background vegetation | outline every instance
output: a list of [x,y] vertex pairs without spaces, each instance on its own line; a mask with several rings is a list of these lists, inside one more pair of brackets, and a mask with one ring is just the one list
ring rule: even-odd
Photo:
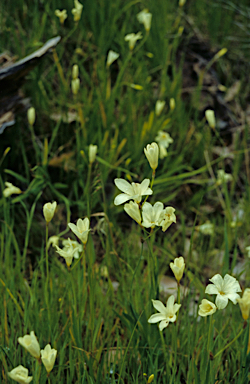
[[[54,36],[61,35],[61,41],[53,52],[47,55],[28,75],[22,90],[37,112],[33,133],[24,110],[17,115],[15,125],[6,129],[0,136],[0,183],[2,191],[6,180],[23,190],[23,194],[0,199],[0,254],[1,262],[0,297],[1,383],[10,380],[6,373],[20,364],[28,368],[34,383],[56,382],[67,383],[145,383],[152,373],[156,383],[249,383],[246,353],[248,340],[247,330],[215,359],[210,358],[230,343],[243,327],[240,309],[232,304],[216,314],[209,358],[207,347],[209,319],[198,317],[197,310],[209,278],[216,274],[232,274],[239,280],[242,288],[249,287],[249,259],[245,248],[250,245],[249,132],[249,24],[250,10],[247,0],[236,1],[188,0],[182,8],[176,1],[151,0],[143,1],[82,0],[83,12],[79,22],[74,22],[72,12],[73,0],[1,1],[0,8],[0,51],[7,51],[19,59],[33,52]],[[122,206],[115,207],[113,203],[117,191],[114,184],[116,176],[139,182],[151,176],[151,171],[143,152],[144,146],[154,141],[159,129],[168,132],[174,140],[168,150],[168,156],[159,162],[150,203],[161,201],[176,208],[177,222],[164,233],[157,231],[148,243],[140,228],[124,211]],[[84,258],[68,270],[64,261],[51,246],[49,250],[49,282],[47,287],[45,240],[46,225],[42,212],[43,205],[50,201],[58,201],[55,217],[49,225],[49,235],[75,239],[66,224],[85,217],[90,217],[91,229]],[[150,299],[160,299],[164,302],[177,288],[168,264],[181,254],[185,259],[186,267],[178,321],[164,330],[161,337],[157,326],[146,321],[154,311]],[[45,370],[17,343],[17,338],[34,330],[42,347],[49,343],[58,350],[56,364],[48,380]],[[152,26],[148,35],[135,16],[146,7],[152,14]],[[75,63],[79,66],[80,89],[77,95],[71,94],[72,67]],[[125,34],[142,31],[143,39],[138,41],[132,53],[124,39]],[[223,169],[234,178],[229,184],[217,185],[216,178],[218,169]],[[204,118],[206,109],[214,109],[216,117],[216,129],[211,129]],[[91,167],[88,160],[88,148],[91,143],[99,146],[96,160]],[[205,235],[198,228],[208,220],[215,226],[212,235]],[[62,26],[55,15],[55,9],[67,9],[68,17]],[[119,53],[119,58],[107,69],[106,62],[109,49]],[[160,116],[155,115],[156,100],[164,100],[166,104]],[[152,263],[152,252],[157,261],[159,274],[155,277]],[[223,48],[229,49],[225,55],[214,61],[215,54]],[[168,107],[171,98],[175,99],[175,109]],[[151,282],[156,278],[159,284],[157,290]]]

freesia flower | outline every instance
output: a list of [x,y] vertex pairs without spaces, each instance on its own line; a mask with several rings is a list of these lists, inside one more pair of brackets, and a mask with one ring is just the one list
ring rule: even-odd
[[141,224],[141,216],[139,208],[139,206],[136,202],[130,201],[130,202],[124,205],[124,208],[125,212],[139,224]]
[[57,353],[57,350],[51,348],[50,344],[49,344],[43,349],[45,350],[41,350],[41,359],[48,373],[52,370],[54,366]]
[[46,222],[49,223],[52,219],[54,215],[57,205],[57,202],[52,202],[54,203],[46,203],[43,207],[43,212]]
[[31,375],[29,378],[28,373],[28,369],[24,367],[21,365],[20,365],[8,372],[8,376],[12,379],[16,381],[20,384],[27,384],[31,382],[33,378]]
[[137,40],[142,39],[142,37],[143,37],[141,32],[136,33],[138,34],[133,33],[127,34],[124,38],[124,40],[129,42],[129,46],[130,50],[134,50],[133,49]]
[[80,254],[83,250],[83,245],[78,243],[77,241],[74,241],[69,238],[66,240],[65,238],[62,242],[63,246],[63,251],[67,251],[69,248],[75,250],[74,254],[73,255],[74,258],[77,259],[79,258]]
[[73,231],[76,236],[84,243],[82,244],[86,244],[88,239],[88,234],[90,230],[89,228],[90,222],[88,218],[86,218],[83,220],[79,218],[77,221],[77,225],[76,225],[72,223],[68,223],[69,228]]
[[137,15],[137,19],[139,22],[139,23],[143,24],[146,31],[149,32],[151,27],[152,14],[147,10],[149,9],[144,9],[144,10],[138,13]]
[[154,172],[158,166],[159,148],[158,144],[154,142],[152,143],[147,145],[145,149],[144,147],[144,152],[147,159],[149,163],[151,168],[152,168]]
[[19,337],[18,340],[19,344],[23,346],[31,355],[37,359],[41,358],[40,357],[40,347],[37,339],[35,335],[34,331],[31,331],[30,335],[26,335],[23,337]]
[[213,235],[214,231],[214,224],[210,223],[210,221],[208,220],[203,224],[201,225],[196,227],[196,229],[200,232],[205,235]]
[[115,205],[119,205],[129,200],[133,200],[137,203],[140,203],[143,195],[152,195],[153,193],[152,189],[149,188],[150,180],[151,179],[145,179],[140,183],[136,183],[132,182],[131,184],[127,181],[123,179],[117,178],[114,181],[118,189],[125,193],[120,194],[115,198],[114,203]]
[[248,246],[244,249],[247,251],[247,255],[250,259],[250,246]]
[[21,189],[15,186],[11,183],[9,182],[5,182],[5,184],[6,188],[3,191],[3,193],[4,197],[8,197],[12,195],[13,194],[20,194],[22,193]]
[[208,299],[203,299],[199,307],[198,315],[204,317],[211,315],[215,313],[217,309],[214,303],[213,302],[206,300]]
[[65,9],[61,11],[57,9],[55,10],[55,14],[59,19],[61,24],[63,25],[65,20],[67,19],[67,10]]
[[72,263],[73,258],[76,253],[78,253],[79,256],[79,252],[78,248],[74,247],[71,242],[71,239],[68,239],[68,246],[66,246],[62,249],[60,249],[56,244],[55,246],[57,250],[56,252],[65,259],[67,266],[69,267]]
[[27,116],[29,124],[32,126],[34,125],[35,119],[36,118],[35,109],[34,107],[30,107],[27,112]]
[[243,293],[243,294],[242,298],[238,298],[237,301],[239,303],[242,314],[243,319],[246,320],[249,318],[250,314],[250,288],[246,288]]
[[161,331],[170,324],[168,323],[171,322],[175,322],[176,318],[176,314],[180,308],[182,304],[174,304],[175,299],[173,295],[171,295],[168,300],[165,308],[164,304],[161,301],[157,300],[152,300],[152,301],[154,308],[160,313],[153,314],[148,320],[149,323],[155,323],[160,322],[159,327],[160,331]]
[[174,259],[174,263],[172,262],[170,263],[170,267],[173,272],[178,283],[181,279],[182,278],[185,267],[184,257],[179,257]]
[[74,17],[74,21],[76,22],[80,20],[82,12],[83,6],[78,0],[74,0],[74,2],[75,8],[72,9],[72,13]]
[[209,109],[205,111],[205,115],[210,128],[215,129],[216,124],[214,111],[210,109]]
[[205,293],[211,294],[215,294],[217,295],[215,303],[218,309],[223,309],[227,306],[228,302],[228,300],[230,300],[235,304],[237,304],[237,299],[240,298],[239,294],[236,292],[241,292],[241,289],[238,281],[233,277],[227,274],[225,275],[224,280],[220,274],[217,274],[210,279],[210,281],[214,284],[209,284],[206,288]]
[[162,202],[157,202],[152,206],[149,202],[145,202],[142,207],[142,217],[143,219],[142,226],[149,228],[149,227],[153,228],[156,226],[161,226],[162,224],[164,212],[164,206]]
[[162,231],[165,232],[173,222],[176,223],[176,218],[175,213],[174,215],[175,209],[172,207],[166,207],[163,212],[163,217],[162,215],[163,220],[161,224],[162,228]]
[[95,145],[90,144],[89,147],[89,161],[91,165],[95,160],[96,156],[96,155],[98,148],[98,147],[99,146]]
[[221,169],[217,171],[217,185],[221,185],[221,184],[229,182],[233,180],[233,178],[231,174],[225,173],[226,172],[222,169]]
[[173,143],[173,140],[169,134],[170,133],[164,132],[166,131],[159,130],[155,139],[158,143],[158,144],[164,146],[162,147],[168,148],[171,143]]
[[156,103],[155,108],[155,112],[156,116],[159,116],[161,113],[165,105],[165,101],[161,100],[157,100]]
[[112,63],[117,60],[120,55],[117,53],[111,50],[108,53],[107,60],[106,64],[108,68],[109,68]]

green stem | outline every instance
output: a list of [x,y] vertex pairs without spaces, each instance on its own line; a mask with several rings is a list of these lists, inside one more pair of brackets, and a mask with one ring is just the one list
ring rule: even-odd
[[209,329],[207,343],[207,351],[209,354],[210,350],[210,341],[212,329],[213,320],[212,316],[210,316]]
[[49,281],[49,273],[48,256],[48,224],[46,221],[46,240],[45,244],[46,260],[46,289],[47,287],[46,291],[48,289]]
[[236,337],[229,343],[224,347],[213,357],[214,359],[218,356],[225,350],[235,342],[240,336],[243,333],[244,329],[243,327]]

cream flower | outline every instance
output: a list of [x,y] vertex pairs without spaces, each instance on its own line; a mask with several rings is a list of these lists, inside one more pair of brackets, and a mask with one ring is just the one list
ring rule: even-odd
[[61,24],[63,25],[65,20],[67,19],[67,10],[65,9],[61,11],[57,9],[55,10],[55,14],[59,19]]
[[165,101],[157,100],[155,107],[155,112],[156,116],[159,116],[161,113],[165,105]]
[[129,46],[130,50],[134,50],[133,49],[137,40],[142,39],[142,33],[140,32],[136,33],[138,34],[133,33],[127,34],[124,38],[124,40],[129,42]]
[[213,235],[214,231],[214,224],[210,223],[210,221],[206,221],[205,223],[201,225],[196,227],[196,229],[200,232],[205,235]]
[[107,60],[106,64],[108,68],[109,68],[112,63],[117,60],[120,55],[117,53],[111,50],[108,53]]
[[154,308],[160,313],[153,314],[148,320],[149,323],[155,323],[160,322],[159,327],[160,331],[161,331],[170,324],[168,323],[171,322],[175,322],[176,318],[176,314],[181,306],[181,304],[174,304],[175,299],[173,295],[171,295],[168,300],[165,308],[164,304],[160,301],[156,300],[152,300],[152,301]]
[[57,205],[57,202],[52,202],[54,203],[46,203],[43,207],[43,212],[46,222],[49,223],[52,219],[54,215]]
[[95,145],[90,144],[89,147],[89,161],[91,165],[95,160],[96,156],[96,155],[98,148],[98,147],[99,146]]
[[147,159],[149,163],[151,168],[152,168],[154,172],[158,166],[159,148],[158,144],[154,142],[152,143],[147,145],[145,149],[144,147],[144,152]]
[[166,207],[163,212],[163,217],[162,215],[163,220],[161,224],[162,228],[162,231],[165,232],[169,227],[172,223],[176,223],[176,215],[174,214],[175,210],[173,207]]
[[173,140],[169,134],[170,133],[165,132],[161,130],[159,130],[157,135],[155,139],[159,146],[160,152],[160,158],[162,159],[167,156],[167,150],[166,150],[173,141]]
[[216,123],[214,111],[209,109],[205,111],[205,115],[210,128],[215,129]]
[[55,246],[57,250],[56,252],[65,259],[67,266],[69,267],[72,263],[73,258],[76,253],[80,254],[79,253],[78,248],[74,247],[71,242],[71,239],[68,239],[68,246],[66,246],[62,249],[60,249],[56,244]]
[[136,202],[130,201],[130,202],[124,205],[124,209],[127,214],[139,224],[141,224],[141,216],[139,208],[139,206]]
[[41,358],[40,357],[40,347],[37,339],[35,335],[34,331],[31,331],[30,335],[26,335],[23,337],[19,337],[18,340],[19,344],[23,346],[31,355],[37,359]]
[[43,349],[45,350],[41,350],[41,359],[48,373],[52,370],[54,366],[57,353],[57,350],[51,348],[50,344],[49,344]]
[[205,293],[211,294],[215,294],[217,295],[215,303],[218,309],[223,309],[227,306],[228,302],[228,300],[230,300],[235,304],[237,304],[237,299],[241,297],[237,293],[237,292],[241,292],[241,289],[238,281],[233,277],[227,274],[225,275],[224,280],[221,275],[217,274],[210,279],[210,281],[214,284],[209,284],[206,288]]
[[149,202],[145,202],[142,207],[142,217],[143,219],[142,226],[149,228],[149,227],[153,228],[156,226],[161,226],[162,224],[164,212],[164,206],[162,202],[157,202],[152,206]]
[[80,20],[82,12],[83,6],[78,0],[74,0],[74,2],[75,8],[72,9],[72,13],[74,17],[74,21],[76,22]]
[[69,238],[66,241],[66,239],[62,241],[63,247],[63,251],[67,251],[70,249],[68,248],[75,250],[74,254],[73,252],[73,257],[76,259],[78,259],[80,255],[80,254],[83,250],[83,245],[78,243],[77,241],[74,241]]
[[8,197],[12,195],[13,194],[20,194],[22,193],[21,189],[20,189],[12,184],[13,183],[7,182],[5,182],[5,186],[7,187],[3,190],[3,193],[4,197]]
[[173,272],[178,283],[181,279],[182,278],[185,267],[184,257],[179,257],[174,259],[174,263],[172,262],[170,263],[170,267]]
[[211,315],[215,313],[217,309],[214,303],[213,302],[206,300],[208,299],[203,299],[199,307],[198,315],[204,317]]
[[137,15],[137,19],[139,22],[139,23],[143,24],[145,29],[147,32],[150,31],[151,26],[152,14],[147,10],[149,9],[144,9],[144,10],[138,13]]
[[69,228],[73,231],[73,233],[84,243],[82,244],[86,244],[88,239],[88,234],[90,230],[89,228],[90,224],[90,222],[88,218],[83,219],[85,220],[79,219],[77,221],[77,225],[76,225],[72,223],[68,223]]
[[24,367],[21,365],[20,365],[8,372],[8,376],[12,379],[16,381],[20,384],[27,384],[31,382],[33,378],[31,375],[29,378],[28,373],[28,369]]
[[28,121],[31,126],[33,126],[36,118],[35,108],[34,107],[30,107],[27,112],[27,115]]
[[237,301],[239,303],[242,314],[243,319],[246,320],[249,318],[250,314],[250,288],[246,288],[243,293],[243,294],[242,298],[238,298]]
[[149,179],[145,179],[140,183],[136,183],[132,182],[131,184],[127,181],[123,179],[117,178],[114,180],[116,187],[125,193],[120,194],[115,198],[114,203],[115,205],[119,205],[129,200],[133,200],[137,203],[140,203],[143,195],[152,195],[153,193],[152,189],[149,188],[150,181]]
[[222,169],[221,169],[217,171],[217,185],[221,185],[221,184],[229,182],[233,180],[233,178],[231,174],[225,173],[226,172]]

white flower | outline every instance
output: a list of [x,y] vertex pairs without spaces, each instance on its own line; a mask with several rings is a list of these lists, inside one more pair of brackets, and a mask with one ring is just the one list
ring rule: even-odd
[[147,145],[145,149],[144,147],[144,152],[147,159],[149,163],[151,168],[152,168],[154,172],[155,170],[158,166],[159,148],[158,144],[154,142],[152,143]]
[[208,299],[203,299],[199,307],[198,315],[204,317],[211,315],[215,313],[217,309],[214,303],[213,302],[206,300]]
[[181,304],[174,304],[175,299],[173,295],[171,295],[168,300],[165,308],[164,304],[161,301],[157,300],[152,300],[152,301],[154,308],[160,313],[153,314],[148,320],[149,323],[155,323],[160,322],[159,327],[160,331],[161,331],[170,324],[168,323],[171,322],[175,322],[176,318],[176,314],[181,306]]
[[164,206],[162,202],[156,202],[153,207],[150,203],[146,202],[145,202],[142,207],[142,217],[143,219],[142,226],[149,228],[149,227],[153,228],[156,226],[161,226],[162,224],[164,212]]
[[62,249],[60,249],[56,244],[55,246],[57,250],[56,252],[65,259],[66,263],[68,267],[72,264],[72,262],[74,255],[78,253],[78,258],[79,256],[79,250],[78,248],[73,246],[72,243],[71,239],[69,238],[67,241],[68,243],[69,244]]
[[78,21],[80,20],[83,7],[83,6],[78,0],[74,0],[74,2],[75,8],[72,9],[72,13],[74,17],[74,21]]
[[221,185],[221,184],[229,182],[233,180],[233,178],[231,174],[225,173],[226,172],[222,169],[221,169],[217,171],[217,185]]
[[113,62],[117,60],[120,55],[117,53],[111,50],[108,53],[107,60],[107,64],[106,62],[107,67],[111,67],[110,66]]
[[21,365],[20,365],[8,372],[8,376],[12,379],[16,381],[20,384],[27,384],[31,382],[33,378],[31,375],[29,378],[28,373],[28,369],[24,367]]
[[150,181],[149,179],[145,179],[140,183],[136,183],[132,182],[131,184],[127,181],[123,179],[117,178],[114,180],[116,187],[125,193],[120,194],[115,198],[114,203],[115,205],[119,205],[129,200],[133,200],[137,203],[140,203],[143,195],[152,195],[153,193],[152,189],[149,188]]
[[167,157],[168,154],[166,149],[163,145],[159,144],[159,155],[160,159],[164,159],[162,158]]
[[141,216],[139,208],[139,206],[136,202],[130,201],[130,202],[124,205],[124,208],[125,212],[139,224],[141,224]]
[[83,245],[78,243],[77,241],[74,241],[69,238],[66,240],[65,238],[62,242],[63,246],[63,251],[69,251],[67,250],[74,248],[72,249],[76,251],[73,253],[73,257],[76,259],[78,259],[80,255],[80,254],[83,250]]
[[20,337],[18,338],[18,342],[34,357],[38,359],[40,358],[40,347],[37,339],[35,335],[34,331],[31,331],[30,335],[25,335],[24,337]]
[[3,191],[3,193],[4,197],[8,197],[12,195],[13,194],[18,194],[22,193],[21,189],[20,189],[12,184],[13,183],[7,182],[5,182],[5,184],[6,188]]
[[228,302],[228,300],[230,300],[235,304],[237,304],[237,299],[241,297],[237,293],[237,292],[241,292],[241,289],[238,281],[233,277],[227,274],[225,275],[224,280],[221,275],[217,274],[210,279],[210,281],[214,284],[209,284],[206,288],[205,293],[211,294],[215,294],[217,295],[215,303],[218,309],[223,309],[227,306]]
[[142,33],[140,32],[136,33],[138,34],[133,33],[127,34],[124,38],[124,40],[129,42],[129,46],[130,50],[134,50],[133,49],[137,40],[142,39]]
[[176,223],[176,218],[175,213],[174,215],[175,209],[172,207],[166,207],[163,212],[162,219],[163,217],[163,220],[161,224],[162,228],[162,231],[165,232],[173,222]]
[[250,246],[248,246],[244,249],[247,251],[247,255],[250,259]]
[[69,228],[73,231],[76,236],[85,244],[87,243],[88,236],[88,232],[90,231],[89,227],[90,223],[88,218],[83,219],[85,220],[79,219],[77,221],[77,225],[76,225],[72,223],[68,223]]
[[96,155],[98,148],[98,147],[99,146],[95,145],[90,144],[89,147],[89,161],[91,165],[95,160],[96,156]]
[[52,219],[54,215],[57,205],[57,202],[52,202],[54,203],[46,203],[43,207],[43,212],[46,222],[49,223]]
[[55,10],[55,14],[59,19],[61,24],[63,25],[65,20],[67,19],[67,10],[65,9],[61,11],[57,9]]
[[182,278],[185,267],[184,257],[179,257],[174,259],[174,263],[172,262],[170,263],[170,267],[173,272],[178,283],[181,279]]
[[157,100],[155,107],[155,112],[156,116],[159,116],[161,113],[165,105],[165,101]]
[[164,132],[166,131],[159,130],[155,139],[158,143],[160,147],[160,145],[167,149],[169,146],[169,144],[173,143],[173,140],[169,134],[170,133]]
[[206,221],[205,223],[201,225],[196,227],[196,229],[200,232],[205,235],[213,235],[214,231],[214,224],[210,223],[210,221]]
[[250,288],[246,288],[244,291],[242,298],[238,298],[237,301],[239,303],[242,314],[243,319],[246,320],[249,318],[250,314]]
[[151,26],[152,14],[147,10],[149,9],[144,9],[144,10],[138,13],[137,15],[137,19],[139,22],[140,23],[144,25],[146,31],[148,32],[150,30]]
[[210,127],[210,128],[215,129],[216,124],[214,111],[209,109],[210,110],[206,110],[205,113],[206,118],[208,123]]
[[49,344],[43,349],[45,350],[41,350],[41,359],[48,373],[52,370],[54,366],[57,353],[57,350],[51,348],[50,344]]

